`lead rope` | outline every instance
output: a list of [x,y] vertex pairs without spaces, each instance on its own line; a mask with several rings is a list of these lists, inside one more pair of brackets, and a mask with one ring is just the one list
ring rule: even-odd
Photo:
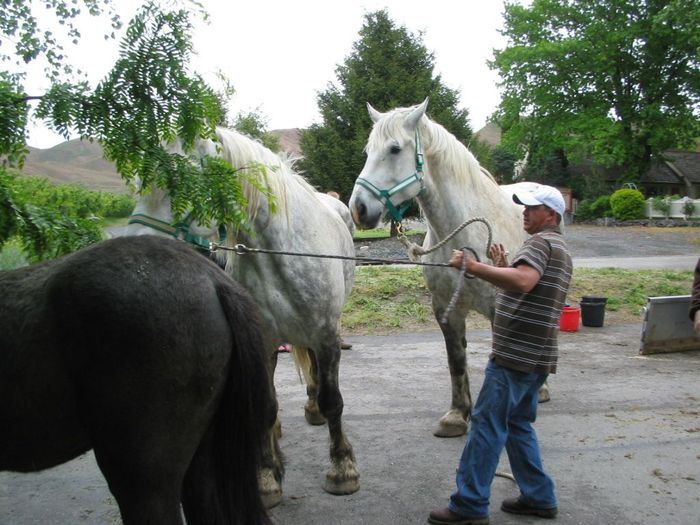
[[[489,222],[484,217],[477,217],[466,220],[461,224],[446,237],[442,240],[430,248],[425,249],[421,246],[409,240],[401,230],[397,238],[404,246],[407,250],[409,258],[415,262],[419,260],[421,256],[428,254],[442,247],[458,233],[468,225],[475,222],[481,222],[486,226],[488,233],[488,239],[486,249],[487,254],[492,243],[492,229]],[[475,254],[474,250],[468,249]]]
[[[481,222],[486,226],[488,233],[486,252],[488,254],[492,241],[492,229],[489,222],[485,218],[477,217],[465,221],[446,237],[431,248],[425,249],[409,240],[402,231],[399,223],[399,234],[397,238],[406,248],[411,261],[405,261],[389,259],[372,259],[344,256],[272,250],[257,248],[250,248],[242,244],[237,244],[232,248],[225,247],[215,243],[210,243],[210,251],[224,250],[233,251],[240,255],[247,253],[262,253],[282,255],[340,259],[348,260],[397,264],[412,264],[424,266],[450,267],[449,263],[437,263],[423,262],[418,259],[424,255],[432,252],[443,246],[465,227],[475,222]],[[464,285],[464,279],[459,279],[456,287],[445,311],[440,321],[443,325],[447,323],[448,318],[455,307]],[[471,252],[476,261],[480,260],[475,250],[469,247],[462,247],[463,255],[461,273],[467,278],[473,280],[474,276],[466,273],[467,251]]]
[[[489,222],[485,218],[477,217],[465,221],[441,241],[429,248],[425,249],[421,246],[409,240],[404,233],[400,230],[398,238],[406,249],[410,259],[416,262],[424,255],[432,252],[443,246],[459,232],[467,226],[475,222],[481,222],[486,226],[488,233],[486,252],[488,255],[492,240],[492,229]],[[447,324],[449,316],[455,307],[464,286],[464,279],[459,279],[457,285],[449,302],[440,320],[441,324]],[[480,260],[474,249],[467,247],[462,247],[463,257],[461,271],[465,278],[473,279],[474,276],[466,273],[467,257],[467,251],[471,252],[476,260]]]

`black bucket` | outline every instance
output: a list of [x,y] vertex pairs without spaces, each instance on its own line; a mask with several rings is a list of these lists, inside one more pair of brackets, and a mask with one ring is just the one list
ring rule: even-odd
[[605,307],[608,299],[605,297],[583,296],[580,303],[582,325],[590,327],[602,327],[604,322]]

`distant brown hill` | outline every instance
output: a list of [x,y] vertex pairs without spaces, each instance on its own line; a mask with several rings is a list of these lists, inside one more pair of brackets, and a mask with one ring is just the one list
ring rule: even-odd
[[302,151],[300,146],[301,132],[302,130],[298,128],[292,128],[288,129],[271,130],[270,133],[277,136],[279,141],[280,149],[287,152],[294,157],[298,157],[302,156]]
[[[56,183],[68,183],[80,185],[88,189],[99,191],[104,191],[121,194],[130,192],[129,188],[117,172],[113,164],[104,159],[102,147],[97,143],[92,143],[88,141],[71,140],[47,149],[41,149],[29,147],[30,152],[26,159],[22,173],[29,176],[38,176],[46,178]],[[297,128],[274,130],[269,132],[278,136],[281,149],[296,157],[301,156],[301,150],[299,145],[301,130]]]
[[30,152],[26,159],[22,173],[27,175],[44,177],[56,183],[68,183],[80,185],[88,189],[122,194],[129,193],[129,189],[117,172],[113,164],[104,159],[102,148],[98,143],[92,143],[88,141],[71,140],[47,149],[28,148]]

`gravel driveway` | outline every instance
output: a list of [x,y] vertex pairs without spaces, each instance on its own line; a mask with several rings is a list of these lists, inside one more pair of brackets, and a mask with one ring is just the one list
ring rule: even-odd
[[[572,257],[577,258],[604,257],[637,257],[691,255],[700,255],[700,227],[672,227],[668,228],[636,226],[614,227],[607,227],[588,225],[569,225],[565,227],[564,232]],[[396,238],[377,240],[362,240],[355,243],[358,254],[361,247],[367,246],[369,250],[363,251],[367,257],[402,259],[406,258],[406,251]],[[421,222],[413,222],[408,226],[413,229],[425,229]],[[422,235],[410,236],[412,242],[422,242]]]

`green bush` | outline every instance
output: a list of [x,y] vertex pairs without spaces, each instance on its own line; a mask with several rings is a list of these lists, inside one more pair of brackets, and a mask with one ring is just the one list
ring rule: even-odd
[[588,220],[605,217],[611,215],[610,200],[610,196],[606,195],[603,195],[596,198],[594,201],[584,200],[578,205],[576,213],[577,217],[581,220]]
[[668,217],[671,209],[671,205],[669,199],[665,197],[661,196],[657,196],[652,199],[652,207],[662,213],[664,217]]
[[579,220],[589,220],[594,218],[591,207],[591,202],[588,200],[582,200],[578,205],[576,209],[576,218]]
[[20,243],[22,254],[31,262],[51,259],[74,251],[99,241],[103,235],[100,221],[93,218],[100,211],[96,208],[97,200],[93,194],[98,194],[76,187],[51,185],[45,180],[23,177],[7,171],[0,166],[0,249],[9,239],[15,239]]
[[611,208],[610,199],[610,195],[602,195],[595,199],[591,205],[591,208],[595,218],[601,218],[606,216],[610,216],[612,212]]
[[686,218],[690,218],[694,215],[696,206],[692,200],[686,200],[686,201],[683,206],[683,213],[685,214]]
[[645,201],[643,195],[639,190],[631,189],[621,189],[614,192],[610,197],[610,205],[613,216],[616,220],[632,220],[644,218]]

